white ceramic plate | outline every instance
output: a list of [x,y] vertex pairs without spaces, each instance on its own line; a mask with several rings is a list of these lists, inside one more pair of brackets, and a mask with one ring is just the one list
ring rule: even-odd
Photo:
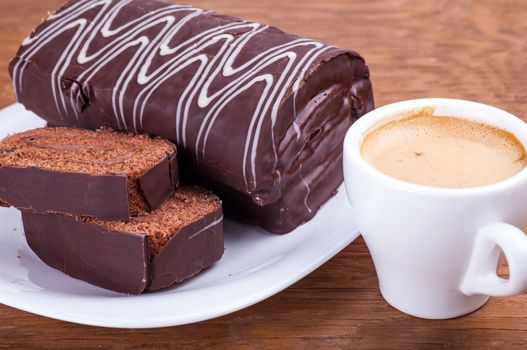
[[[225,315],[256,303],[281,291],[307,275],[335,255],[360,235],[350,215],[344,189],[340,188],[338,194],[321,209],[314,219],[286,235],[274,235],[257,228],[230,221],[225,221],[225,254],[219,262],[196,277],[175,287],[162,291],[135,296],[127,296],[93,286],[82,281],[74,279],[45,265],[29,248],[25,240],[19,212],[13,208],[0,208],[0,302],[13,307],[44,316],[77,323],[100,326],[126,328],[148,328],[186,324]],[[18,104],[0,110],[0,139],[9,133],[25,130],[45,125],[44,121]]]

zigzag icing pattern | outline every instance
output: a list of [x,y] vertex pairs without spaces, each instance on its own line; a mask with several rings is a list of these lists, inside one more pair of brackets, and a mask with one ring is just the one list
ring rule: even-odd
[[[262,126],[265,119],[270,117],[272,142],[275,148],[273,129],[279,110],[281,101],[291,87],[295,98],[304,76],[315,60],[325,51],[332,47],[313,40],[297,38],[265,50],[246,61],[234,65],[243,49],[255,36],[268,28],[264,25],[240,20],[226,25],[213,27],[173,46],[168,45],[176,34],[186,25],[211,12],[185,5],[169,5],[156,9],[117,27],[114,22],[119,13],[129,5],[139,0],[81,0],[48,18],[50,24],[38,33],[25,39],[22,45],[26,47],[13,69],[13,82],[17,96],[23,95],[22,82],[27,63],[55,38],[66,33],[74,32],[52,71],[50,85],[58,115],[64,118],[73,113],[77,119],[81,117],[75,107],[74,93],[70,93],[69,99],[60,89],[61,77],[72,63],[82,64],[86,69],[75,79],[86,84],[103,68],[112,63],[114,59],[127,50],[133,50],[133,56],[115,80],[115,86],[112,92],[112,105],[116,121],[120,128],[138,131],[142,126],[146,104],[158,91],[162,84],[188,66],[199,63],[194,75],[183,88],[174,117],[176,128],[176,142],[186,148],[189,139],[195,140],[195,159],[204,159],[207,140],[217,118],[221,118],[222,109],[240,94],[256,84],[265,84],[254,111],[248,111],[250,122],[246,135],[241,169],[248,191],[256,185],[256,149],[262,134]],[[189,137],[188,121],[191,117],[189,110],[192,103],[202,108],[205,116],[195,134]],[[124,106],[124,97],[133,101],[132,124],[128,125],[125,117]],[[287,63],[279,74],[265,73],[265,68],[282,59]],[[211,85],[219,75],[234,78],[215,91],[211,91]],[[208,47],[219,44],[219,48],[214,56],[207,55],[202,51]],[[105,45],[94,50],[92,43],[98,37],[106,38]],[[156,56],[166,58],[161,65],[155,66],[151,63]],[[87,11],[98,11],[91,21],[83,17]],[[145,35],[145,31],[155,26],[160,29],[154,35]],[[293,50],[299,47],[308,47],[307,53],[300,55]],[[132,94],[129,88],[131,84],[138,84],[140,89]],[[301,135],[298,126],[293,122],[298,139]],[[244,30],[240,35],[230,34],[234,30]]]

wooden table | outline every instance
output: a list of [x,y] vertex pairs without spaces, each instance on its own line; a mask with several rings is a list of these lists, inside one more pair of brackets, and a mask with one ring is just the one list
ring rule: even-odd
[[[405,315],[388,306],[380,295],[372,262],[362,239],[358,239],[329,262],[307,277],[286,290],[254,306],[224,317],[192,325],[152,330],[119,330],[82,326],[41,317],[0,305],[0,347],[34,347],[60,349],[87,348],[195,348],[261,349],[266,348],[288,349],[351,348],[489,348],[506,349],[527,347],[527,296],[493,299],[483,308],[466,317],[441,321],[422,320]],[[497,106],[527,119],[527,2],[510,0],[440,0],[436,1],[308,0],[291,1],[277,0],[246,1],[238,0],[193,0],[194,5],[274,25],[287,30],[359,51],[366,59],[371,69],[377,106],[400,100],[423,97],[453,97],[474,100]],[[0,49],[0,107],[15,102],[6,68],[20,41],[46,13],[64,0],[0,0],[0,31],[2,42]]]

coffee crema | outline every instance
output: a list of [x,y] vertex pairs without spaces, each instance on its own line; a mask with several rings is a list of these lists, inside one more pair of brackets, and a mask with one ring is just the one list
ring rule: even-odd
[[525,149],[519,141],[512,133],[490,125],[458,117],[448,116],[433,116],[428,110],[408,117],[391,121],[377,127],[373,127],[363,138],[361,146],[361,155],[369,163],[378,170],[394,178],[419,185],[448,188],[462,188],[480,186],[495,183],[513,176],[527,166]]

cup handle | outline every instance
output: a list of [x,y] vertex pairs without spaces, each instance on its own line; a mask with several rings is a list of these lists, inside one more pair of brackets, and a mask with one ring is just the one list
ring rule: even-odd
[[[503,296],[508,296],[520,294],[527,290],[527,238],[523,231],[512,225],[500,222],[497,222],[486,225],[480,229],[476,237],[472,254],[468,268],[462,281],[460,287],[461,292],[469,296],[474,295]],[[501,248],[507,260],[509,267],[509,279],[504,279],[498,276],[496,271]]]

